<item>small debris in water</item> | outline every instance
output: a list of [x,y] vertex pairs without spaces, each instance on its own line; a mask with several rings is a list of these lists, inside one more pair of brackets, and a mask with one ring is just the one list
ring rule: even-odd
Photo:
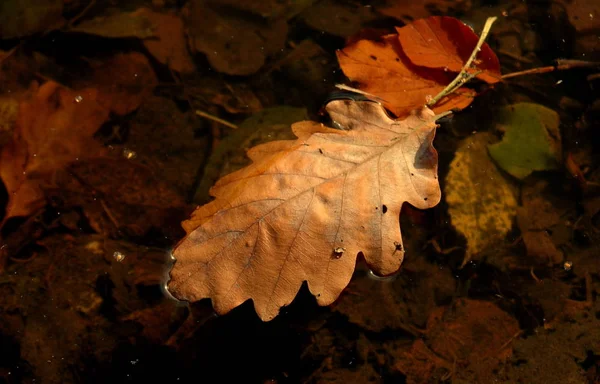
[[113,254],[114,259],[118,262],[122,262],[125,258],[125,255],[122,253],[118,251],[115,251]]

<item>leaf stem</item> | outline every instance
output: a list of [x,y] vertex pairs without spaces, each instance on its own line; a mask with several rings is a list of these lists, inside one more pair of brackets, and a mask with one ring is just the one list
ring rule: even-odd
[[476,57],[481,48],[491,29],[492,24],[496,21],[497,17],[489,17],[486,22],[477,44],[471,55],[455,79],[443,90],[437,95],[427,102],[426,106],[431,107],[437,103],[441,99],[449,94],[450,94],[470,80],[476,75],[467,73],[467,71]]
[[555,65],[530,69],[511,73],[503,75],[502,78],[503,80],[519,76],[534,74],[541,74],[556,71],[563,70],[567,70],[579,68],[600,68],[600,62],[594,62],[575,60],[565,60],[557,59]]

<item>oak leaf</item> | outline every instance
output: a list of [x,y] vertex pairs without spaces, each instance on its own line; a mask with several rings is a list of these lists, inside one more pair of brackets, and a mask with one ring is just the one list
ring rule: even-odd
[[247,153],[253,164],[220,179],[210,191],[216,200],[196,209],[191,218],[182,224],[188,235],[178,244],[173,253],[175,260],[168,289],[176,298],[190,301],[211,298],[216,311],[222,315],[251,298],[258,315],[265,321],[273,319],[281,307],[290,304],[304,280],[320,305],[327,305],[333,302],[350,281],[358,255],[362,254],[373,271],[382,276],[398,271],[404,255],[398,217],[405,201],[420,209],[431,208],[439,202],[441,194],[437,177],[437,153],[432,145],[436,126],[434,113],[426,107],[402,120],[392,120],[380,104],[364,101],[334,100],[325,107],[338,129],[333,129],[311,121],[296,122],[292,127],[296,140],[276,141],[254,147]]
[[44,194],[41,186],[48,181],[54,172],[73,162],[79,161],[86,157],[100,155],[104,149],[100,143],[94,140],[93,135],[108,118],[108,111],[98,105],[95,100],[98,93],[93,88],[75,92],[65,88],[54,82],[47,82],[40,87],[30,100],[25,101],[20,104],[12,140],[4,146],[0,155],[0,176],[7,190],[9,198],[3,223],[9,218],[17,216],[26,216],[44,205]]
[[[361,89],[382,99],[385,106],[399,117],[407,116],[411,111],[425,104],[428,98],[437,95],[454,79],[476,46],[479,37],[467,26],[455,18],[437,16],[419,20],[404,27],[396,29],[398,33],[383,36],[380,41],[360,40],[337,52],[338,60],[343,72],[350,80],[358,82]],[[498,59],[488,45],[484,43],[477,57],[475,67],[467,69],[469,73],[478,73],[477,78],[492,84],[500,80],[500,69]],[[454,109],[463,109],[471,103],[475,95],[473,90],[462,88],[440,100],[433,109],[437,113]]]

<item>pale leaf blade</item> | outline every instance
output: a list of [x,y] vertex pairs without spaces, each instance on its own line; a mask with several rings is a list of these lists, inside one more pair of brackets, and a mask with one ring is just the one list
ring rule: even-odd
[[434,113],[427,109],[398,121],[390,119],[379,104],[369,102],[335,101],[328,104],[328,112],[344,130],[332,129],[315,122],[306,121],[292,125],[298,140],[267,143],[249,150],[252,164],[220,179],[211,190],[214,201],[198,209],[184,226],[189,233],[174,250],[176,260],[168,287],[173,296],[190,301],[211,298],[217,313],[225,313],[249,299],[253,300],[256,311],[263,320],[274,319],[281,307],[290,304],[304,280],[320,305],[331,304],[347,285],[353,272],[357,255],[362,253],[373,270],[380,274],[394,273],[399,267],[404,256],[398,218],[402,204],[406,201],[419,208],[431,208],[440,201],[440,192],[437,176],[437,154],[431,144],[436,127]]

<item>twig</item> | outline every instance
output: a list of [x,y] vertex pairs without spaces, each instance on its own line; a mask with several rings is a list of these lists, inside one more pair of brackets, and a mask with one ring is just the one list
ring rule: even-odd
[[564,60],[560,59],[556,61],[556,65],[530,69],[511,73],[502,76],[503,80],[523,75],[538,74],[546,73],[561,70],[565,70],[577,68],[600,68],[600,62],[594,62],[575,60]]
[[542,280],[537,277],[534,271],[534,269],[532,266],[530,269],[530,273],[531,277],[535,280],[536,283],[542,283]]
[[479,72],[475,74],[469,74],[468,70],[479,52],[491,28],[492,24],[496,21],[497,17],[491,17],[487,19],[478,42],[471,55],[455,79],[443,90],[437,95],[427,102],[427,106],[431,107],[444,97],[450,94],[470,80],[478,74]]
[[196,115],[203,117],[221,124],[233,129],[237,129],[239,127],[238,126],[234,124],[222,119],[218,117],[199,110],[195,110]]
[[367,97],[368,98],[381,103],[387,102],[383,99],[377,96],[359,89],[342,84],[336,84],[335,87],[339,89],[360,94]]
[[555,66],[549,66],[547,67],[543,67],[530,69],[517,72],[510,73],[502,76],[503,80],[519,76],[533,74],[538,74],[551,72],[555,70]]

